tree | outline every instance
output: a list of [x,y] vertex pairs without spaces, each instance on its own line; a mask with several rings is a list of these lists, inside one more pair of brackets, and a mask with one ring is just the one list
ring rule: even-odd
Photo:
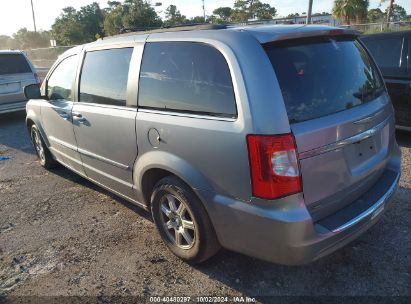
[[233,9],[230,7],[219,7],[213,11],[213,14],[216,15],[221,22],[220,23],[226,22],[230,22]]
[[103,27],[104,17],[103,10],[100,9],[98,3],[94,2],[92,4],[81,7],[78,13],[78,19],[83,29],[86,43],[95,40],[96,35],[101,36],[103,35]]
[[105,10],[104,27],[104,33],[107,35],[113,35],[121,33],[122,30],[127,29],[146,29],[155,28],[163,25],[161,20],[150,3],[144,0],[125,0],[123,4],[118,1],[109,1],[108,3],[109,7]]
[[0,35],[0,50],[3,49],[7,49],[11,48],[9,46],[11,39],[11,37],[6,35]]
[[275,16],[277,12],[275,8],[270,6],[269,4],[263,3],[259,0],[236,0],[234,4],[234,9],[231,15],[231,19],[235,22],[246,22],[250,19],[258,18],[258,20],[271,19]]
[[44,31],[40,32],[28,31],[27,28],[22,28],[13,34],[13,39],[14,41],[10,44],[14,45],[14,47],[22,49],[39,48],[46,47],[50,46],[50,37],[49,32]]
[[173,26],[179,24],[183,24],[188,22],[187,18],[183,15],[182,15],[175,5],[171,5],[166,8],[165,13],[166,20],[165,23],[166,26]]
[[21,48],[16,40],[15,41],[12,37],[5,35],[0,35],[0,49],[19,49]]
[[103,28],[104,34],[108,36],[113,35],[121,33],[120,32],[123,28],[123,22],[122,18],[123,12],[123,8],[120,2],[116,1],[109,1],[108,3],[109,7],[105,9]]
[[312,14],[312,16],[326,16],[331,14],[328,12],[323,12],[319,13],[320,12]]
[[389,4],[387,10],[387,22],[390,22],[391,20],[392,12],[393,10],[394,0],[380,0],[380,4],[385,2],[388,1],[389,1]]
[[123,7],[125,7],[125,11],[126,13],[123,17],[123,23],[125,28],[145,28],[149,29],[152,28],[156,28],[162,25],[162,21],[153,8],[150,3],[144,0],[125,0]]
[[28,31],[27,28],[22,28],[12,35],[12,37],[4,35],[0,35],[0,49],[22,49],[26,50],[34,48],[41,48],[50,46],[50,36],[49,32],[45,31],[40,31],[36,32],[32,31]]
[[259,1],[254,1],[252,7],[251,5],[252,11],[259,21],[260,20],[270,20],[274,17],[276,16],[277,12],[275,8],[266,3],[262,3]]
[[[195,24],[200,23],[204,23],[204,17],[202,16],[197,16],[193,17],[188,20],[185,20],[190,22],[188,23]],[[208,21],[208,20],[209,19],[205,20]]]
[[335,0],[334,5],[332,10],[332,14],[337,18],[341,19],[343,23],[347,24],[356,23],[361,23],[365,21],[367,17],[367,12],[369,4],[369,0]]
[[57,18],[52,26],[52,35],[59,45],[72,45],[90,42],[95,40],[97,36],[103,36],[103,27],[104,13],[100,8],[98,3],[94,2],[92,4],[81,7],[79,11],[78,11],[72,7],[63,8],[62,14]]
[[384,20],[385,14],[380,10],[382,9],[377,8],[375,9],[370,9],[367,14],[367,18],[369,22],[373,23],[380,22]]
[[[395,21],[393,22],[400,21],[405,21],[407,18],[407,13],[405,9],[401,6],[396,4],[393,4],[391,12],[391,20],[389,21]],[[385,14],[388,15],[388,13],[389,7],[387,7]]]

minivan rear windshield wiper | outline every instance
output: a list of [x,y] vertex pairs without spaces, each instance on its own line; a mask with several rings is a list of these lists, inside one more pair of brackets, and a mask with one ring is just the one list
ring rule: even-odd
[[384,90],[383,86],[379,88],[377,88],[361,92],[361,91],[356,92],[352,94],[354,97],[359,99],[362,101],[368,101],[376,98],[381,95],[381,94]]

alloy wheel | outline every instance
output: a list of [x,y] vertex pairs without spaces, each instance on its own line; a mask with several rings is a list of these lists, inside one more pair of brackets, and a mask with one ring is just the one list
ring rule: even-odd
[[161,212],[160,217],[165,230],[168,237],[172,243],[182,249],[190,249],[194,244],[196,240],[196,235],[195,228],[196,224],[192,215],[189,209],[184,202],[180,201],[177,197],[171,194],[167,194],[162,197],[160,204]]
[[42,161],[45,161],[45,153],[41,140],[40,136],[37,130],[33,129],[32,132],[32,140],[37,153],[39,157]]

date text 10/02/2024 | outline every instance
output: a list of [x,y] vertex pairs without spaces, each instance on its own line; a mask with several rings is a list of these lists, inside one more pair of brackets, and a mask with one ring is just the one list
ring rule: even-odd
[[173,296],[169,297],[165,296],[153,296],[149,298],[149,302],[154,303],[185,303],[189,302],[202,303],[254,303],[256,302],[255,298],[250,297],[236,296],[232,297],[222,296],[221,297],[215,296],[201,296],[191,297],[181,296],[183,297]]

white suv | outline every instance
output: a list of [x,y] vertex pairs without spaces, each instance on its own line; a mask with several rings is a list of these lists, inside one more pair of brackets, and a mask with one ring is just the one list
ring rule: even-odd
[[0,50],[0,114],[10,112],[24,110],[27,102],[23,90],[25,86],[36,83],[40,84],[40,80],[36,72],[34,67],[24,53],[20,51]]

